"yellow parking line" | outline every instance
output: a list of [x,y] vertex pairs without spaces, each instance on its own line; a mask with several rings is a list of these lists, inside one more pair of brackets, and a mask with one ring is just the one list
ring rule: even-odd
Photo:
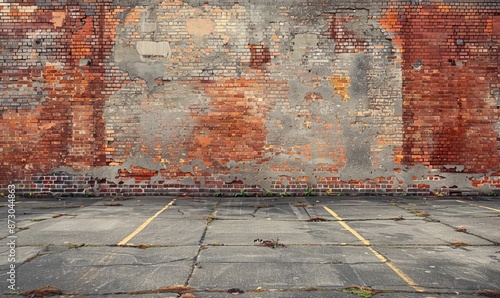
[[419,286],[407,275],[391,262],[381,254],[372,247],[370,241],[366,239],[348,225],[341,217],[328,207],[324,206],[322,207],[335,218],[336,218],[343,227],[350,232],[365,245],[368,247],[368,248],[380,261],[384,263],[390,268],[414,290],[419,292],[423,292],[426,290]]
[[129,241],[139,233],[153,220],[169,207],[176,201],[174,200],[171,201],[171,202],[164,207],[151,217],[149,218],[142,224],[133,232],[122,240],[116,245],[122,246],[129,242]]
[[472,206],[479,207],[490,210],[498,212],[500,212],[500,209],[498,209],[490,207],[480,205],[472,204],[459,200],[456,200],[457,202],[471,205]]

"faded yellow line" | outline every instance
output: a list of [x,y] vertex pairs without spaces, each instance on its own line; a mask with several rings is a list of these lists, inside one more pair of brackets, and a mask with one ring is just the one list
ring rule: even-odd
[[364,244],[368,247],[368,248],[380,261],[384,263],[390,268],[414,290],[419,292],[423,292],[426,290],[419,286],[407,275],[391,262],[381,254],[372,247],[370,241],[366,239],[348,225],[341,217],[328,207],[324,206],[322,207],[335,218],[336,218],[343,227],[350,232]]
[[122,246],[129,242],[129,241],[139,233],[148,225],[158,216],[175,202],[175,200],[172,200],[172,201],[160,210],[155,214],[149,218],[142,224],[133,232],[117,244],[117,245]]
[[460,200],[456,200],[457,202],[470,205],[473,206],[482,208],[498,212],[500,212],[500,209],[498,209],[490,207],[474,204],[471,204]]

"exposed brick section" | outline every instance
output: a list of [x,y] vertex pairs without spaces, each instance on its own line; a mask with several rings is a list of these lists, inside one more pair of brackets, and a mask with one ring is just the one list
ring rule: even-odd
[[448,5],[439,4],[397,7],[394,2],[394,8],[387,12],[387,17],[384,21],[389,30],[397,32],[397,39],[402,47],[404,92],[403,97],[403,120],[405,124],[403,151],[403,163],[410,165],[421,163],[425,165],[447,171],[442,165],[465,165],[464,172],[487,172],[497,169],[500,161],[497,136],[494,125],[498,120],[499,112],[491,91],[499,84],[499,58],[498,29],[495,34],[493,27],[499,8],[487,3],[474,5],[456,3]]
[[0,169],[2,173],[1,183],[14,179],[22,178],[34,173],[45,173],[59,166],[66,165],[79,169],[89,169],[95,166],[104,165],[104,121],[102,117],[103,103],[114,86],[118,86],[121,82],[105,80],[111,67],[104,65],[111,53],[116,23],[114,16],[117,11],[110,8],[110,1],[89,1],[67,5],[50,2],[38,7],[39,1],[31,3],[27,2],[2,5],[2,19],[0,35],[2,46],[0,53],[2,60],[2,101],[0,105],[2,112],[0,128],[3,136],[21,136],[17,138],[6,138],[7,144],[3,148]]
[[271,57],[270,53],[269,48],[263,45],[249,45],[250,53],[250,67],[260,69],[258,68],[263,68],[263,65],[271,62]]
[[336,14],[330,15],[329,20],[329,28],[328,32],[329,38],[333,39],[336,43],[335,48],[335,53],[355,53],[366,50],[368,43],[360,37],[361,34],[358,35],[354,32],[350,28],[349,24],[353,25],[360,21],[359,17],[347,14],[350,12],[340,12]]

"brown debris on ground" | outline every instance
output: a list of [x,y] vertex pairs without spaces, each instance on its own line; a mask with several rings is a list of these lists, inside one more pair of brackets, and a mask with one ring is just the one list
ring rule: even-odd
[[31,298],[42,298],[49,297],[57,295],[62,295],[63,293],[61,290],[52,286],[46,286],[30,291],[21,293],[21,295],[30,297]]
[[312,222],[321,222],[326,221],[328,220],[322,217],[316,216],[312,217],[307,221]]
[[481,296],[492,298],[500,298],[500,291],[483,290],[483,291],[478,292],[477,294]]

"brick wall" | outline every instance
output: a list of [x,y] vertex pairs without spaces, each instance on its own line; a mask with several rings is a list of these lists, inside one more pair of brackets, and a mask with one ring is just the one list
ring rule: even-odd
[[303,194],[308,187],[320,194],[359,193],[432,193],[494,192],[499,186],[500,31],[500,3],[492,1],[336,1],[317,0],[175,1],[42,1],[0,2],[1,119],[0,184],[3,189],[13,182],[25,194],[93,195],[148,194],[196,195],[235,194],[244,190],[253,194]]

